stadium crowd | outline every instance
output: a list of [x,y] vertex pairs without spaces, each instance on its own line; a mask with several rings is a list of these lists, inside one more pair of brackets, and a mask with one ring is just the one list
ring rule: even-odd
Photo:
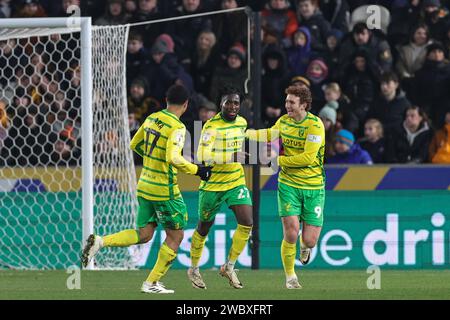
[[[251,122],[253,112],[260,112],[265,127],[271,127],[284,112],[284,89],[290,85],[308,86],[313,94],[313,106],[311,112],[321,117],[326,127],[326,163],[374,164],[379,163],[450,163],[450,23],[450,0],[381,0],[377,1],[355,0],[267,0],[262,11],[262,31],[257,33],[262,38],[262,105],[251,105],[251,81],[249,93],[241,108],[241,114]],[[247,16],[241,11],[131,27],[128,41],[126,75],[130,129],[134,132],[149,114],[163,108],[166,90],[174,83],[183,84],[192,94],[189,110],[181,119],[192,133],[194,120],[207,121],[219,111],[220,89],[227,85],[238,87],[244,93],[247,76],[247,65],[252,62],[247,49]],[[13,40],[0,42],[0,82],[4,96],[8,80],[16,78],[10,106],[4,99],[0,101],[0,143],[3,164],[31,165],[51,161],[55,163],[79,157],[79,66],[70,60],[43,54],[50,51],[45,47],[58,45],[58,39],[49,39],[41,49],[36,51],[24,62],[6,57],[25,55]],[[123,0],[84,1],[75,0],[0,0],[0,17],[29,17],[66,16],[69,5],[81,5],[83,16],[92,16],[95,25],[114,25],[140,22],[243,6],[247,2],[238,0]],[[381,29],[370,29],[364,21],[354,21],[361,6],[379,4],[388,10],[390,21]],[[27,139],[39,139],[38,131],[55,132],[55,137],[39,146],[40,150],[29,152]],[[51,60],[57,64],[68,61],[61,74],[46,74]],[[44,110],[53,110],[53,119],[43,121]],[[26,154],[41,154],[45,159],[24,159]],[[69,44],[70,52],[76,56],[80,53]],[[8,163],[5,158],[14,159],[15,163]],[[252,28],[250,38],[256,35]]]

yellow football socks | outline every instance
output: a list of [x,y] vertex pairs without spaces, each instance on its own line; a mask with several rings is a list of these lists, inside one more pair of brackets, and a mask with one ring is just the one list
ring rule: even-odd
[[283,239],[281,247],[281,257],[283,265],[284,270],[287,277],[290,277],[295,275],[294,266],[295,266],[296,244],[297,243],[291,243],[287,242]]
[[191,244],[190,254],[191,258],[191,265],[193,268],[198,267],[198,266],[207,237],[206,236],[204,237],[202,236],[195,230],[192,237]]
[[150,274],[147,279],[147,283],[148,282],[152,283],[158,281],[166,274],[173,262],[176,257],[176,252],[172,249],[164,242],[161,247],[159,251],[157,260]]
[[232,244],[228,257],[228,261],[233,264],[234,264],[241,253],[245,247],[249,239],[252,228],[252,226],[245,226],[238,224],[237,228],[233,236],[232,240]]
[[124,230],[114,234],[102,237],[104,247],[124,247],[132,245],[139,243],[139,231],[132,229],[127,229],[129,230]]

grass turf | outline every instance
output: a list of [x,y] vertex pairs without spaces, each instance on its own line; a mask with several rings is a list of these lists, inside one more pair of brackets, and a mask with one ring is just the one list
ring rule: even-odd
[[142,281],[146,279],[148,271],[82,271],[81,276],[81,290],[68,290],[66,286],[67,279],[70,275],[62,271],[0,271],[0,299],[129,299],[136,300],[140,299],[211,300],[246,300],[335,299],[450,299],[450,270],[429,270],[409,271],[381,270],[381,290],[368,290],[366,284],[367,280],[370,275],[364,270],[325,271],[321,270],[302,270],[298,273],[303,289],[299,290],[287,290],[284,286],[284,276],[282,270],[241,270],[239,275],[246,288],[240,290],[232,289],[224,278],[219,276],[217,270],[203,270],[202,274],[209,289],[205,290],[193,289],[186,276],[186,270],[170,270],[168,275],[163,279],[164,284],[169,288],[175,289],[175,294],[169,295],[160,295],[144,294],[139,292]]

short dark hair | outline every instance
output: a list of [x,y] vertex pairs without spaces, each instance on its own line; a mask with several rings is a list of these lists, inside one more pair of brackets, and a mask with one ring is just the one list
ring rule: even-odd
[[428,115],[425,111],[424,109],[417,105],[409,105],[405,110],[403,114],[403,119],[406,119],[407,112],[410,110],[417,110],[418,114],[423,118],[421,125],[422,125],[425,123],[429,124],[429,126],[431,122]]
[[352,31],[353,34],[359,34],[363,33],[366,30],[370,31],[366,23],[364,22],[359,22],[355,24]]
[[167,99],[167,103],[173,105],[182,105],[187,102],[190,96],[189,92],[188,91],[184,86],[175,84],[177,85],[172,85],[168,90],[166,94]]
[[304,2],[311,2],[312,5],[316,7],[318,7],[318,1],[316,0],[298,0],[297,4],[299,5],[300,4]]
[[290,86],[284,91],[286,95],[290,94],[296,96],[300,98],[300,104],[302,104],[306,103],[307,105],[308,106],[304,109],[308,112],[311,108],[312,102],[312,97],[311,92],[308,88],[304,87]]
[[143,42],[143,37],[140,33],[134,32],[129,34],[128,41],[136,40],[142,42]]
[[220,95],[221,99],[225,96],[234,94],[238,95],[241,101],[243,100],[243,96],[241,91],[236,87],[232,85],[225,85],[220,91]]
[[399,79],[396,73],[391,71],[386,71],[388,72],[384,72],[381,76],[380,82],[383,83],[387,83],[391,81],[398,83],[399,83]]

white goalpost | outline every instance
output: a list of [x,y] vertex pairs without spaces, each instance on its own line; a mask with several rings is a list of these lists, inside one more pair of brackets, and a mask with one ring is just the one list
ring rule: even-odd
[[[107,234],[134,227],[137,204],[135,194],[136,179],[132,153],[128,146],[130,142],[126,96],[125,61],[129,26],[105,27],[92,27],[90,18],[39,18],[35,19],[0,19],[0,39],[1,67],[0,76],[1,102],[9,119],[1,124],[2,139],[0,143],[1,160],[0,167],[0,268],[39,269],[55,269],[78,265],[82,246],[90,233]],[[126,248],[103,251],[96,260],[96,268],[131,268],[134,264],[133,253]]]

